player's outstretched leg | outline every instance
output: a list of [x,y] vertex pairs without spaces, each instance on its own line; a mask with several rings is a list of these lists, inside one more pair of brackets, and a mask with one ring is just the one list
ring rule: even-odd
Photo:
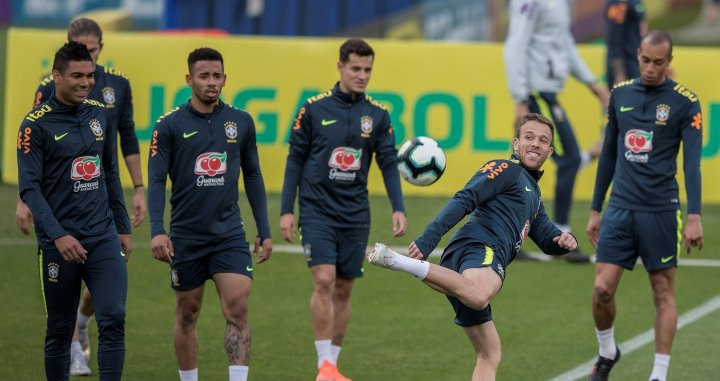
[[376,243],[374,247],[369,253],[367,257],[369,262],[381,267],[397,271],[403,271],[409,273],[422,280],[427,276],[430,266],[429,262],[414,259],[395,252],[382,243]]

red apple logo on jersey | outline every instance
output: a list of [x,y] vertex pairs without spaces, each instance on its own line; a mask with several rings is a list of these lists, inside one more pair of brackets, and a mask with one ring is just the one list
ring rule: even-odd
[[227,157],[226,152],[221,153],[213,152],[205,153],[198,156],[196,160],[194,171],[195,175],[204,175],[213,176],[226,173],[227,168],[226,159]]
[[653,133],[643,130],[633,129],[628,131],[625,135],[624,144],[627,149],[634,153],[647,152],[652,151],[652,143]]
[[83,180],[88,181],[92,179],[100,176],[100,160],[98,155],[94,156],[85,156],[79,157],[73,160],[72,164],[71,173],[71,180]]
[[343,171],[360,169],[362,150],[360,149],[355,149],[348,147],[338,147],[333,150],[328,163],[331,168],[338,168]]

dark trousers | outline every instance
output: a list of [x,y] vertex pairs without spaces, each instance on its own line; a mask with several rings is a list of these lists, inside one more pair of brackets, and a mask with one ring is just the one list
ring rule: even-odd
[[557,168],[554,205],[554,222],[563,225],[568,225],[571,205],[573,200],[573,194],[575,179],[581,164],[581,160],[579,146],[571,125],[567,119],[565,112],[554,93],[536,92],[531,95],[528,102],[530,112],[539,113],[553,121],[555,126],[554,152],[552,157],[556,164]]
[[127,268],[119,239],[116,235],[94,242],[82,244],[88,252],[87,261],[83,264],[66,262],[54,246],[48,246],[40,248],[38,261],[47,320],[45,344],[45,371],[47,380],[69,380],[70,348],[75,325],[82,280],[86,283],[93,297],[99,334],[98,352],[99,380],[120,380],[122,375],[125,348],[124,337],[125,309],[127,289]]

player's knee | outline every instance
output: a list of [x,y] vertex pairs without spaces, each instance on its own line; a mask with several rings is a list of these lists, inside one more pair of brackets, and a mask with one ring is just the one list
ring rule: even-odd
[[330,295],[334,292],[335,286],[335,279],[334,275],[326,274],[316,274],[314,278],[314,292],[316,293]]
[[497,350],[489,351],[480,351],[476,352],[476,359],[477,363],[487,366],[491,366],[492,368],[497,369],[501,360],[501,352],[499,348]]
[[467,306],[476,310],[481,310],[486,308],[489,304],[491,299],[490,294],[482,292],[474,292],[466,298],[464,298],[464,302]]
[[614,297],[614,293],[612,289],[607,285],[603,283],[596,282],[593,289],[593,303],[603,305],[611,303]]
[[227,321],[232,322],[239,324],[246,321],[247,313],[248,309],[247,300],[248,299],[236,298],[234,300],[228,301],[224,303],[223,311]]
[[188,302],[184,303],[179,303],[176,308],[176,321],[182,326],[194,326],[199,318],[200,308],[200,303],[193,303]]

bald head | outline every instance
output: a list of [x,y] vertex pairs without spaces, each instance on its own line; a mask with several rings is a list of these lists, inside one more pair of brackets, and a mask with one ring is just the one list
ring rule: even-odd
[[652,30],[645,35],[641,41],[641,44],[658,45],[667,44],[668,46],[667,52],[668,58],[672,57],[672,52],[673,44],[671,36],[666,32],[662,30]]

